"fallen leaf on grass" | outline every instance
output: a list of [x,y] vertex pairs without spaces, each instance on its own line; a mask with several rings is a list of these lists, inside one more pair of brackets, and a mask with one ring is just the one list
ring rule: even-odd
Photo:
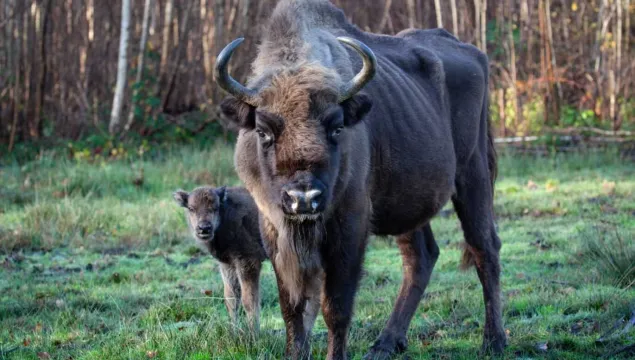
[[51,359],[51,355],[50,357],[49,353],[45,352],[38,352],[37,355],[39,359]]
[[213,293],[212,290],[205,289],[201,289],[201,294],[202,294],[206,296],[212,296]]
[[545,186],[545,190],[548,192],[552,192],[556,190],[557,188],[557,182],[550,180],[546,182]]
[[517,279],[521,279],[521,280],[526,278],[526,275],[525,274],[521,272],[522,273],[517,273],[516,276]]
[[25,338],[22,343],[23,345],[23,346],[27,347],[29,346],[31,342],[30,338]]
[[580,320],[572,325],[570,329],[570,333],[574,334],[578,334],[580,331],[584,329],[584,322]]
[[34,330],[36,332],[41,332],[42,330],[42,325],[41,323],[37,323]]
[[541,343],[537,343],[535,347],[536,349],[537,350],[541,352],[546,352],[548,349],[548,342],[539,342]]
[[610,195],[614,194],[616,186],[616,184],[617,183],[605,180],[604,180],[601,186],[603,193]]
[[147,358],[152,358],[156,357],[157,353],[157,351],[154,351],[148,350],[146,353]]

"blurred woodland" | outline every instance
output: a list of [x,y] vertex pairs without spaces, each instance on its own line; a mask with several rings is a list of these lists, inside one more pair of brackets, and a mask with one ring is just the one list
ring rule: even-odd
[[[96,134],[149,137],[167,127],[189,126],[193,133],[218,120],[216,104],[223,95],[214,85],[212,73],[216,54],[230,41],[239,36],[247,37],[233,59],[231,72],[237,79],[245,80],[255,53],[257,38],[276,1],[266,0],[0,0],[0,145],[10,151],[15,144],[50,139],[77,139]],[[487,52],[491,62],[491,114],[499,136],[538,134],[547,129],[566,129],[572,127],[592,127],[607,130],[632,129],[635,107],[633,97],[635,64],[633,48],[635,4],[626,0],[333,0],[357,26],[367,31],[392,34],[409,27],[429,28],[442,27]]]

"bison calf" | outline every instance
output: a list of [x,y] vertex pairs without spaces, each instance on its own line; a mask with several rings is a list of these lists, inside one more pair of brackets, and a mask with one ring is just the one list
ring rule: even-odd
[[235,323],[239,298],[243,304],[251,329],[257,332],[259,328],[260,301],[259,280],[262,262],[267,258],[261,242],[258,221],[258,211],[255,203],[245,188],[225,188],[199,187],[189,193],[180,189],[174,193],[174,198],[178,204],[186,209],[186,217],[191,231],[198,245],[202,247],[220,262],[220,268],[224,286],[225,303],[231,318]]

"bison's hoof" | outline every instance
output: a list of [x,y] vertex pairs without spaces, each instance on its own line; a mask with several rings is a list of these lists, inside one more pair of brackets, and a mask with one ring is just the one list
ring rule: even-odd
[[391,334],[382,334],[377,340],[366,355],[364,356],[363,360],[378,360],[391,359],[395,354],[402,353],[407,347],[407,339],[404,337],[398,337]]

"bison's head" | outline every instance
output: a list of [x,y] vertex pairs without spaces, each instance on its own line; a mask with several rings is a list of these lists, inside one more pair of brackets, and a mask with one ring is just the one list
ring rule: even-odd
[[298,221],[317,220],[329,207],[333,198],[335,184],[346,159],[345,154],[354,148],[351,143],[351,127],[359,122],[371,108],[371,102],[368,96],[358,92],[374,76],[376,60],[371,50],[359,41],[348,38],[338,38],[339,41],[350,46],[360,54],[363,60],[363,69],[350,81],[341,85],[340,76],[333,70],[316,63],[306,63],[280,71],[266,80],[266,84],[254,89],[246,88],[228,75],[226,66],[233,51],[242,40],[238,39],[227,46],[218,57],[215,76],[218,84],[232,95],[222,102],[221,110],[226,118],[231,119],[243,130],[242,136],[252,137],[257,144],[255,149],[261,182],[258,186],[265,187],[269,204],[279,207],[288,219]]
[[213,240],[214,235],[220,224],[220,205],[226,195],[225,187],[221,187],[216,189],[209,187],[200,187],[193,190],[191,193],[181,190],[176,191],[173,195],[175,200],[178,204],[186,209],[186,217],[191,231],[196,240],[203,245],[207,245]]

